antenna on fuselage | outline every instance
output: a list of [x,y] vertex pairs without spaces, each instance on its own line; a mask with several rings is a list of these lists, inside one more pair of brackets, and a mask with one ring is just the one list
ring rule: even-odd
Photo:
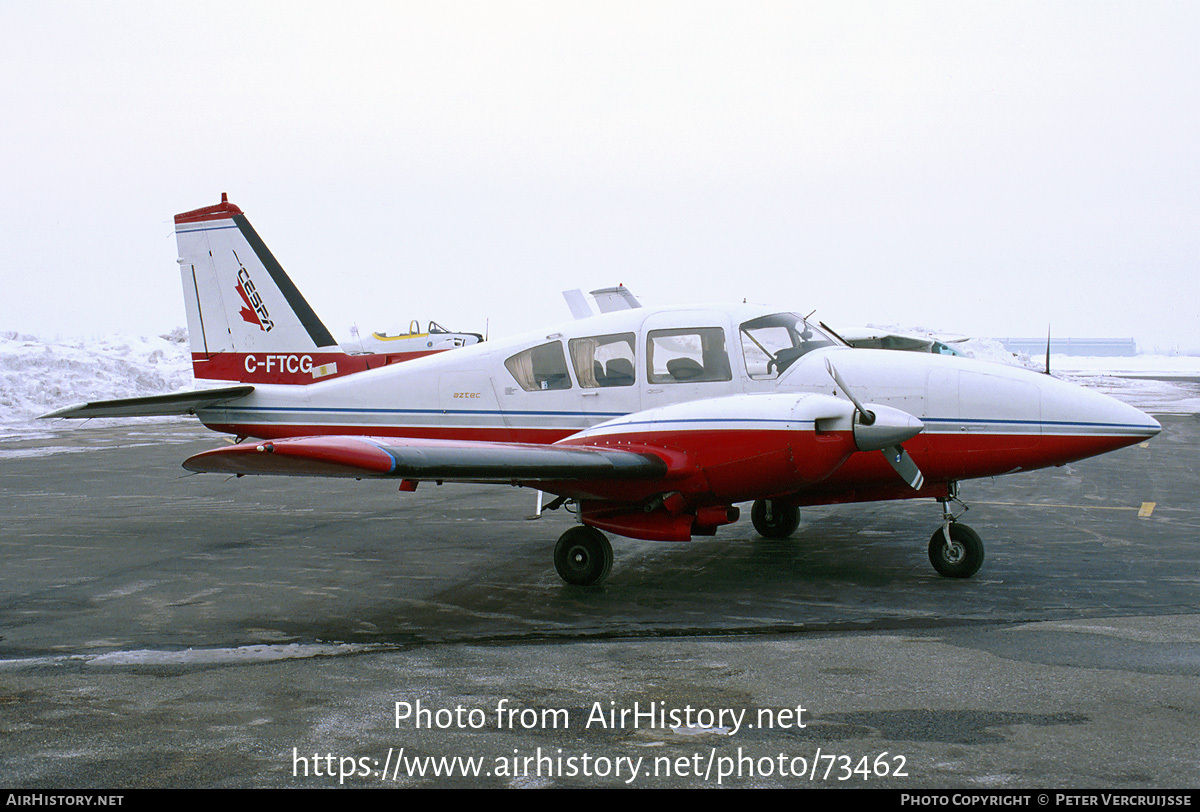
[[1048,323],[1045,363],[1045,369],[1044,373],[1047,375],[1051,375],[1050,364],[1051,342],[1051,329]]

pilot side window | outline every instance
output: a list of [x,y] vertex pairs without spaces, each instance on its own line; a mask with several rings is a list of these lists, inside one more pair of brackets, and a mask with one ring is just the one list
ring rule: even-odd
[[635,381],[635,336],[632,332],[575,339],[569,340],[569,351],[580,386],[586,388],[632,386]]
[[726,350],[723,328],[689,328],[651,331],[647,336],[648,375],[650,383],[683,383],[731,380],[731,370]]
[[568,372],[561,342],[554,341],[525,350],[507,359],[505,365],[519,385],[526,391],[553,390],[570,389],[572,385]]
[[740,326],[741,342],[748,374],[751,379],[774,379],[802,356],[816,349],[835,345],[835,341],[818,328],[808,323],[805,318],[794,313],[779,313],[745,322]]

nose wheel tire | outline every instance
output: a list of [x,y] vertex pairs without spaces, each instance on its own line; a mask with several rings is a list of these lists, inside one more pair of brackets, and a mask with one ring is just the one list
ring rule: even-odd
[[756,531],[766,539],[783,539],[792,535],[798,527],[800,519],[800,512],[798,507],[785,504],[775,500],[766,500],[760,499],[753,503],[751,511],[751,520]]
[[557,572],[563,580],[572,585],[594,585],[603,581],[611,570],[613,555],[611,546],[605,535],[594,528],[584,525],[580,525],[567,530],[559,539],[554,550],[554,561]]
[[949,526],[950,543],[947,544],[943,530],[940,526],[931,537],[928,553],[931,563],[938,573],[946,577],[957,578],[968,578],[976,573],[984,561],[984,546],[978,534],[968,526],[953,521]]

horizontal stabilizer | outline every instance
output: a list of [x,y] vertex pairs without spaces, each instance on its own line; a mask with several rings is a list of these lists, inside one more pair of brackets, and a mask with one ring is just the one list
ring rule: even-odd
[[69,406],[41,416],[41,418],[82,418],[160,416],[171,416],[193,414],[198,410],[243,397],[254,391],[252,384],[201,390],[181,392],[161,395],[88,402]]
[[502,443],[340,436],[325,436],[242,443],[205,452],[185,460],[184,467],[191,471],[242,474],[271,474],[304,476],[399,477],[416,480],[507,483],[514,482],[643,479],[661,478],[667,471],[667,464],[656,456],[623,450]]

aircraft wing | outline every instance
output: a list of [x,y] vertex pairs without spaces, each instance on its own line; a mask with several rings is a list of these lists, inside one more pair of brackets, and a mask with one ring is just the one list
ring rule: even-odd
[[95,401],[72,405],[40,416],[42,418],[83,418],[157,416],[172,416],[192,414],[198,410],[245,396],[254,391],[253,385],[241,385],[142,397]]
[[203,452],[184,461],[184,467],[191,471],[242,474],[273,474],[303,476],[394,477],[418,480],[500,483],[574,480],[656,479],[664,477],[669,469],[663,459],[654,455],[616,449],[510,443],[367,437],[337,435],[248,442]]
[[929,351],[935,340],[929,336],[922,336],[911,334],[894,332],[873,328],[852,327],[839,330],[839,334],[846,342],[855,347],[871,349],[884,349],[918,351]]

